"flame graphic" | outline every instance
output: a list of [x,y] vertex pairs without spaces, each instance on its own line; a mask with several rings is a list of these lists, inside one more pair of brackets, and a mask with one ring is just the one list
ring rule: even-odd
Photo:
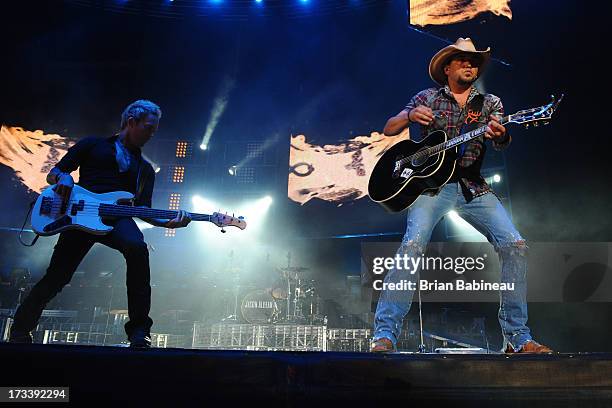
[[[48,185],[46,181],[46,175],[65,153],[75,142],[65,137],[55,134],[46,134],[41,130],[29,131],[19,127],[11,127],[3,125],[0,128],[0,163],[13,169],[19,181],[25,185],[30,191],[39,192]],[[77,176],[74,181],[79,181]]]
[[304,204],[314,198],[336,203],[340,206],[345,202],[362,198],[367,195],[367,188],[370,173],[380,156],[398,141],[410,138],[408,129],[395,136],[388,136],[374,131],[370,136],[359,136],[339,145],[329,145],[319,146],[308,143],[304,134],[291,137],[289,178],[288,183],[288,197],[293,201]]
[[509,5],[511,0],[410,0],[410,24],[418,26],[451,24],[472,19],[481,13],[488,12],[506,17],[511,20],[512,18],[512,12]]

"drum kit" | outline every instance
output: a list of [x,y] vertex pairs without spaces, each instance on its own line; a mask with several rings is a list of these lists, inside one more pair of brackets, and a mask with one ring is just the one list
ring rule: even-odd
[[241,296],[239,290],[235,290],[232,301],[233,312],[222,321],[243,321],[253,324],[301,324],[322,325],[326,324],[326,318],[323,314],[322,302],[317,290],[315,279],[305,279],[304,275],[308,268],[287,266],[282,268],[277,268],[278,276],[273,286],[268,288],[257,288],[249,291]]

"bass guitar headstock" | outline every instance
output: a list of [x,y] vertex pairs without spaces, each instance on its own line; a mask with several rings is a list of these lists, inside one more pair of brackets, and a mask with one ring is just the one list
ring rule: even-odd
[[236,227],[242,230],[246,229],[246,222],[242,216],[236,217],[232,214],[232,215],[225,214],[218,212],[214,212],[210,217],[210,221],[219,227],[220,227],[222,232],[225,232],[224,228],[230,226]]

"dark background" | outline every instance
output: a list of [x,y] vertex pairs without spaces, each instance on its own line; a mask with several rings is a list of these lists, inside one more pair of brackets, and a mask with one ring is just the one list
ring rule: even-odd
[[[268,193],[275,200],[254,245],[260,249],[245,261],[252,276],[260,267],[269,271],[286,264],[290,252],[292,263],[308,265],[324,287],[342,287],[345,275],[359,275],[359,243],[367,238],[332,239],[340,235],[388,233],[385,240],[398,240],[405,224],[402,215],[389,215],[366,199],[342,205],[313,201],[302,207],[286,199],[289,135],[304,133],[312,144],[331,144],[374,131],[381,131],[387,118],[400,111],[414,93],[433,85],[426,72],[431,55],[460,36],[472,38],[478,48],[492,47],[493,55],[510,65],[493,62],[481,82],[486,90],[501,97],[508,113],[549,102],[550,93],[566,95],[550,126],[531,130],[512,128],[513,144],[504,154],[506,168],[503,188],[516,225],[526,239],[535,242],[609,242],[611,238],[607,113],[608,66],[604,61],[609,33],[606,2],[512,1],[513,20],[487,15],[460,24],[415,30],[408,25],[405,1],[353,2],[351,7],[331,7],[341,2],[310,1],[305,10],[298,2],[269,2],[270,12],[245,8],[244,3],[221,2],[217,11],[201,6],[169,13],[172,3],[156,2],[121,2],[3,2],[0,35],[2,45],[0,123],[76,138],[91,135],[108,136],[117,130],[122,109],[135,99],[151,99],[162,107],[163,115],[158,133],[145,151],[153,160],[164,162],[164,141],[183,139],[199,144],[221,84],[227,77],[236,80],[207,152],[195,149],[192,163],[202,177],[187,180],[181,192],[209,192],[223,201],[237,202]],[[608,323],[612,314],[609,303],[531,304],[531,326],[538,339],[562,350],[610,350]],[[201,238],[195,227],[167,240],[160,230],[146,230],[147,240],[159,249],[152,254],[154,275],[175,277],[170,282],[179,288],[203,270],[219,270],[221,255],[205,252],[210,235]],[[238,144],[270,141],[265,153],[267,165],[263,178],[252,186],[233,185],[226,172],[234,157],[227,150]],[[50,238],[28,250],[17,245],[15,231],[2,231],[2,268],[5,276],[15,267],[28,267],[36,278],[44,272],[54,239]],[[20,228],[27,204],[34,196],[15,180],[11,168],[0,168],[0,185],[4,190],[0,227]],[[122,269],[120,256],[100,247],[82,266],[84,277],[101,269]],[[167,207],[167,194],[174,188],[158,178],[155,206]],[[475,305],[476,313],[486,313],[488,326],[496,332],[495,305]],[[434,234],[433,240],[450,239],[442,222]],[[237,255],[247,250],[243,247],[234,247]]]

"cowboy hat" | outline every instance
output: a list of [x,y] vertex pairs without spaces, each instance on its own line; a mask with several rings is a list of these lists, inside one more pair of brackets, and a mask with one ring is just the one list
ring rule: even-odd
[[490,59],[490,47],[483,51],[477,51],[470,38],[458,38],[456,42],[438,51],[432,58],[429,65],[429,73],[432,80],[440,85],[445,85],[447,81],[447,77],[444,71],[445,65],[449,62],[451,57],[457,54],[466,53],[476,54],[482,57],[482,62],[479,67],[478,76],[481,75]]

